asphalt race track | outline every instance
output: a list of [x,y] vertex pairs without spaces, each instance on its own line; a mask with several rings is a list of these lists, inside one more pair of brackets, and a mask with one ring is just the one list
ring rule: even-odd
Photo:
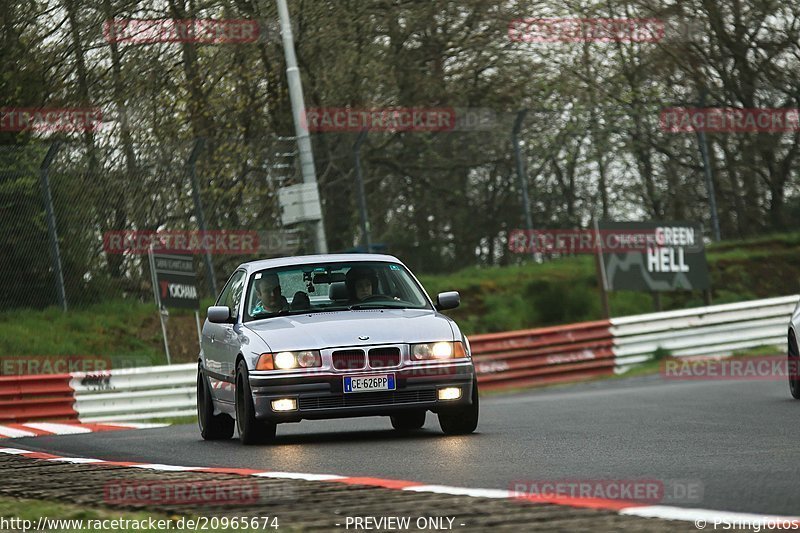
[[15,439],[4,444],[62,455],[191,466],[221,466],[398,479],[466,487],[510,489],[515,481],[540,482],[560,480],[688,480],[702,487],[701,500],[670,505],[718,510],[800,516],[800,401],[791,400],[785,381],[665,381],[659,375],[566,386],[520,394],[482,398],[481,420],[476,435],[449,438],[441,433],[434,415],[429,414],[424,430],[403,436],[394,432],[386,418],[361,418],[303,422],[279,426],[276,445],[245,447],[235,439],[225,442],[202,442],[195,425],[132,431]]

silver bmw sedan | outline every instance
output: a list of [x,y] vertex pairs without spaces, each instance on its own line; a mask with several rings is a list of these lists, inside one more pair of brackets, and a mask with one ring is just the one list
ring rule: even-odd
[[200,432],[204,440],[231,439],[235,424],[243,444],[270,442],[275,438],[277,424],[313,419],[365,416],[389,416],[393,427],[403,432],[422,428],[428,410],[437,413],[441,429],[448,434],[467,434],[476,430],[479,415],[478,390],[469,344],[456,322],[440,312],[457,307],[461,301],[458,292],[439,293],[434,303],[408,268],[394,256],[371,254],[333,254],[261,260],[241,264],[231,275],[204,323],[198,364],[197,403]]

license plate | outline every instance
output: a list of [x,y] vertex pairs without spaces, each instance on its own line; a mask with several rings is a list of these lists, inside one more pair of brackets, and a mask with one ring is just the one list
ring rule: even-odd
[[343,377],[343,388],[345,393],[349,393],[375,391],[382,391],[395,390],[395,378],[394,374],[385,374],[383,375],[347,376]]

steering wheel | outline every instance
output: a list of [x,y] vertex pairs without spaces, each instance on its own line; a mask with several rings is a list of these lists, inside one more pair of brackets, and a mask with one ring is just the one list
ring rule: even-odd
[[359,301],[359,303],[363,303],[367,302],[380,300],[385,301],[388,299],[387,296],[383,295],[371,295]]

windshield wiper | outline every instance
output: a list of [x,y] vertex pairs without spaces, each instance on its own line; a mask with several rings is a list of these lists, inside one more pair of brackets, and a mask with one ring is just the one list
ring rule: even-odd
[[303,310],[291,310],[288,309],[275,312],[259,313],[251,316],[252,318],[257,319],[269,318],[273,317],[295,315],[312,313],[314,311],[309,309]]
[[350,310],[371,309],[401,309],[405,307],[402,307],[392,305],[388,305],[384,303],[362,303],[360,304],[354,304],[348,307]]

